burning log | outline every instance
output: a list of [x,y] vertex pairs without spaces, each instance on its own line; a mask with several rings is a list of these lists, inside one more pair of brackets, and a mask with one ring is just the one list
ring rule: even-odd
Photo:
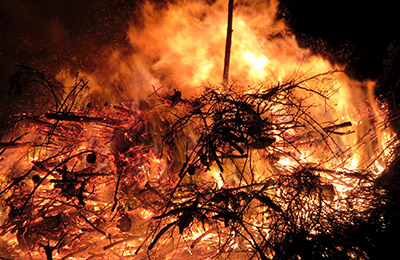
[[45,118],[49,119],[53,119],[61,121],[65,121],[84,122],[100,122],[105,120],[102,118],[95,118],[84,116],[78,115],[71,113],[45,113]]
[[22,145],[24,145],[24,144],[16,142],[0,142],[0,148],[4,148],[7,149],[12,148],[16,148]]

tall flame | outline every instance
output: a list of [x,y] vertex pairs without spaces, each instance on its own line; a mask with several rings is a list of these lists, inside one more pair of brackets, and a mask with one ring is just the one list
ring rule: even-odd
[[[142,20],[140,24],[131,24],[127,34],[134,51],[132,55],[125,55],[114,49],[107,64],[96,72],[88,76],[93,86],[93,95],[105,96],[116,101],[145,99],[155,89],[166,87],[170,89],[178,89],[186,97],[200,93],[204,86],[220,84],[223,66],[226,31],[227,1],[194,1],[184,0],[174,4],[169,2],[163,7],[146,1],[143,5]],[[281,20],[276,19],[278,1],[237,1],[234,9],[232,51],[231,56],[230,83],[244,86],[261,85],[268,86],[290,82],[301,82],[311,77],[329,72],[343,70],[341,66],[334,66],[328,61],[306,49],[299,47],[295,37]],[[336,141],[341,150],[355,149],[348,165],[349,169],[355,169],[364,164],[381,150],[385,148],[393,135],[388,129],[380,131],[379,126],[385,122],[385,105],[378,104],[373,95],[374,81],[361,82],[351,79],[343,73],[333,73],[323,78],[307,83],[307,87],[325,95],[328,99],[315,95],[309,100],[310,104],[317,104],[310,112],[317,122],[351,122],[354,134],[338,137]],[[368,132],[373,133],[374,140],[362,140]]]

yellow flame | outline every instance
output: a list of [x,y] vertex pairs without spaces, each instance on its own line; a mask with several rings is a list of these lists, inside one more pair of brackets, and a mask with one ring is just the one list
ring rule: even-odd
[[[204,86],[221,83],[226,35],[227,3],[223,0],[211,2],[196,0],[183,0],[176,3],[166,3],[162,9],[147,0],[142,7],[143,23],[139,26],[131,22],[127,36],[135,52],[127,56],[117,49],[111,50],[108,62],[93,73],[87,75],[93,85],[92,96],[106,96],[110,100],[138,100],[146,98],[153,90],[165,86],[170,89],[178,88],[185,98],[200,92]],[[324,167],[335,169],[339,166],[350,171],[354,171],[367,166],[379,156],[390,156],[394,143],[393,139],[394,133],[388,128],[382,128],[385,121],[385,108],[376,101],[373,92],[375,82],[371,81],[360,82],[350,78],[343,73],[334,73],[304,83],[306,87],[321,94],[311,96],[304,103],[309,106],[310,119],[319,122],[351,122],[351,127],[339,131],[352,131],[352,134],[327,136],[334,144],[332,150],[336,157],[327,159],[325,152],[306,150],[301,154],[301,161],[295,161],[287,156],[281,156],[276,164],[282,167],[295,167],[303,161],[313,161],[317,164],[324,163]],[[299,46],[294,35],[287,28],[283,20],[276,20],[275,15],[278,9],[279,1],[240,1],[234,9],[233,30],[230,69],[230,82],[242,85],[245,89],[250,85],[260,84],[265,88],[288,82],[298,82],[311,77],[331,71],[342,70],[341,66],[333,66],[329,61]],[[218,171],[211,169],[211,174],[216,181],[218,188],[223,187],[224,181]],[[385,162],[377,160],[372,165],[378,175],[385,167]],[[339,193],[348,189],[338,184],[334,184]],[[296,91],[297,96],[310,96],[306,91]],[[123,93],[115,91],[116,87],[124,89]],[[292,128],[287,134],[297,135]],[[318,131],[323,131],[322,126],[316,126]],[[290,153],[290,147],[283,149]],[[277,142],[282,141],[277,136]]]

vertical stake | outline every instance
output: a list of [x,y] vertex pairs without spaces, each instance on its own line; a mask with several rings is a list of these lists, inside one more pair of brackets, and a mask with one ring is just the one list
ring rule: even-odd
[[229,0],[228,11],[228,17],[227,32],[225,54],[224,64],[223,77],[223,84],[226,85],[228,84],[229,75],[230,57],[232,39],[232,35],[233,29],[232,31],[233,11],[233,0]]

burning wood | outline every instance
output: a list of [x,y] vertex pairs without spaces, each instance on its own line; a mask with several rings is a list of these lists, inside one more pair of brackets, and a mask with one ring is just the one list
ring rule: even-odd
[[[299,48],[294,38],[286,33],[283,24],[271,21],[277,2],[257,3],[267,10],[256,19],[247,16],[255,11],[251,3],[245,1],[234,20],[230,11],[229,24],[234,25],[236,41],[226,41],[226,46],[232,45],[231,62],[222,67],[213,46],[221,46],[220,25],[206,15],[209,9],[220,6],[218,1],[208,1],[204,5],[199,3],[186,10],[187,5],[167,9],[164,15],[156,16],[165,23],[146,24],[142,30],[131,29],[130,41],[141,54],[119,63],[117,73],[111,65],[106,71],[113,74],[98,87],[101,77],[88,76],[95,86],[90,90],[88,81],[74,77],[72,87],[67,87],[32,68],[21,66],[11,81],[17,91],[21,84],[37,84],[47,90],[54,99],[49,112],[38,115],[20,114],[9,139],[0,141],[0,235],[0,253],[9,259],[184,259],[256,259],[368,258],[362,248],[348,242],[345,232],[357,221],[363,221],[370,211],[377,194],[382,194],[385,190],[373,185],[382,170],[393,158],[393,148],[397,141],[390,129],[384,128],[385,120],[384,113],[361,83],[354,82],[319,57]],[[124,89],[123,83],[129,84],[129,92],[139,92],[136,101],[117,102],[113,105],[99,106],[98,95],[116,96],[105,85],[112,85]],[[260,24],[261,19],[267,21],[271,31],[262,39],[254,36],[256,31],[264,31],[266,26]],[[188,30],[184,17],[188,13],[193,13],[196,23]],[[128,69],[127,80],[119,80],[120,71]],[[221,72],[217,68],[224,68],[224,83],[219,86]],[[137,65],[142,74],[129,71]],[[181,28],[180,32],[168,33],[171,28]],[[151,14],[152,5],[143,7]],[[146,92],[154,82],[153,93]],[[159,43],[164,44],[166,49],[159,50]],[[153,19],[144,15],[147,23]],[[175,66],[187,66],[182,71]],[[228,8],[233,11],[233,0]]]
[[[20,256],[38,258],[44,255],[49,259],[83,258],[89,255],[103,257],[126,254],[165,257],[177,250],[182,257],[187,251],[200,256],[220,256],[228,254],[235,258],[255,256],[261,259],[280,258],[289,255],[288,240],[303,239],[291,237],[303,234],[312,240],[323,235],[341,221],[345,226],[354,216],[354,209],[344,206],[350,203],[357,204],[360,211],[367,209],[372,195],[360,188],[369,187],[375,178],[367,167],[350,172],[345,168],[346,153],[340,150],[338,142],[343,134],[350,135],[354,131],[336,132],[340,129],[351,127],[351,122],[317,122],[308,112],[312,107],[305,98],[297,98],[296,91],[306,92],[309,97],[316,95],[326,98],[323,94],[308,89],[305,85],[310,81],[325,77],[331,73],[316,76],[309,79],[273,87],[259,86],[243,90],[235,85],[207,88],[201,94],[171,106],[168,98],[145,101],[155,104],[148,111],[123,104],[105,112],[101,108],[92,105],[75,111],[47,113],[32,120],[28,115],[23,118],[27,123],[24,134],[9,143],[27,143],[20,152],[15,145],[3,145],[2,189],[1,194],[7,216],[2,222],[1,233],[9,242],[1,249],[12,257]],[[337,182],[337,175],[352,176],[359,188],[342,194],[337,185],[347,186],[353,190],[352,182]],[[184,243],[171,238],[181,236]],[[184,244],[193,245],[186,250]],[[75,102],[64,100],[63,104]]]

